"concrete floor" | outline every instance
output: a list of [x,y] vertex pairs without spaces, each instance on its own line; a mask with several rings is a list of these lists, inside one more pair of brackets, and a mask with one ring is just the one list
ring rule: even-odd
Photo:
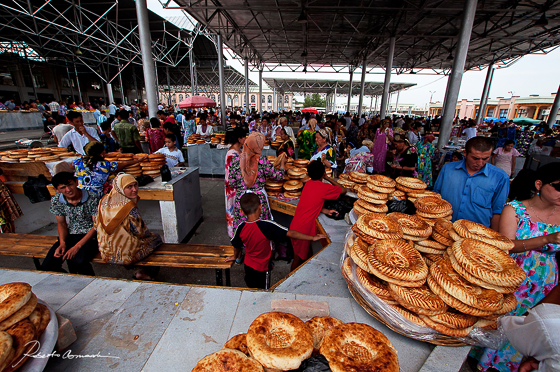
[[[203,217],[196,229],[182,242],[196,244],[230,245],[230,243],[226,228],[224,186],[224,179],[201,178],[200,182],[202,197]],[[155,279],[162,282],[181,284],[216,285],[216,270],[205,269],[160,268]],[[96,275],[102,277],[132,279],[135,270],[127,270],[121,266],[112,266],[104,264],[93,264]],[[36,269],[31,259],[23,257],[1,256],[0,267],[32,270]],[[272,274],[271,285],[284,278],[290,271],[290,265],[284,261],[274,261],[275,266]],[[245,287],[243,265],[234,265],[231,270],[231,284],[235,287]],[[34,234],[51,235],[57,235],[55,223],[44,228],[33,232]]]

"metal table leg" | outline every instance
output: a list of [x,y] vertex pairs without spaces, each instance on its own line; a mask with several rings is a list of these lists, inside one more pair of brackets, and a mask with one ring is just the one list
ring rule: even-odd
[[222,273],[222,269],[216,269],[216,285],[219,286],[223,286],[223,280]]

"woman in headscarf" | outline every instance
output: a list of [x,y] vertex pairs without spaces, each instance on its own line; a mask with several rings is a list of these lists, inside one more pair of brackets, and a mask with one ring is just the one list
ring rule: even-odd
[[361,142],[363,146],[359,149],[351,150],[351,144],[347,148],[347,154],[348,158],[345,161],[346,165],[343,173],[348,174],[353,171],[357,171],[362,173],[366,173],[368,167],[371,167],[373,162],[373,154],[370,152],[374,144],[370,139],[366,139]]
[[310,160],[311,161],[317,160],[322,161],[326,169],[332,169],[333,171],[337,169],[336,160],[336,152],[334,148],[329,144],[331,140],[329,132],[325,129],[319,129],[315,134],[315,141],[317,145]]
[[226,132],[226,143],[231,145],[226,154],[225,161],[225,195],[226,217],[227,229],[228,235],[231,240],[234,236],[234,230],[233,225],[235,197],[236,190],[230,186],[229,177],[230,168],[235,161],[239,162],[239,157],[246,139],[246,132],[243,127],[238,126]]
[[[144,259],[163,243],[161,237],[148,229],[141,217],[137,208],[138,196],[138,183],[133,176],[121,173],[114,179],[112,191],[102,198],[99,204],[96,225],[99,248],[102,258],[105,262],[118,265],[130,266]],[[135,279],[151,279],[142,269],[135,273]]]
[[127,167],[140,162],[144,160],[147,156],[132,160],[120,162],[108,161],[104,160],[105,148],[101,142],[91,141],[84,148],[86,155],[84,158],[77,158],[72,163],[74,170],[74,174],[78,181],[78,188],[92,191],[100,198],[106,189],[110,188],[110,184],[106,185],[111,173],[117,172]]
[[281,146],[277,150],[277,156],[280,156],[284,152],[288,158],[294,158],[295,146],[295,139],[293,135],[292,127],[285,127],[281,129],[280,139],[281,138],[283,142]]
[[310,159],[312,155],[316,145],[315,140],[315,132],[317,123],[317,119],[310,119],[308,125],[309,129],[300,130],[297,136],[297,143],[299,148],[298,153],[298,159]]
[[161,127],[161,123],[159,119],[152,117],[150,120],[150,124],[151,128],[146,128],[146,138],[149,145],[149,149],[150,153],[154,153],[163,147],[165,143],[165,133]]
[[285,116],[281,116],[278,120],[272,127],[271,138],[272,140],[276,140],[277,138],[281,137],[281,132],[283,128],[287,125],[287,119]]
[[374,158],[372,165],[373,171],[381,173],[385,172],[385,163],[387,152],[388,144],[392,142],[393,138],[393,132],[391,128],[391,123],[389,119],[384,119],[381,123],[381,127],[377,129],[376,134],[372,151]]
[[432,173],[432,159],[436,150],[432,143],[435,139],[435,136],[432,134],[426,134],[423,139],[417,142],[416,145],[418,152],[418,160],[417,164],[418,178],[425,182],[429,188],[430,187],[433,186]]
[[284,179],[286,157],[282,157],[280,165],[280,169],[275,169],[273,165],[268,161],[267,157],[261,154],[265,141],[265,136],[260,133],[256,132],[250,134],[245,141],[242,152],[238,160],[234,161],[231,166],[228,177],[230,187],[236,189],[235,201],[235,205],[233,213],[234,218],[233,227],[235,230],[239,224],[246,220],[246,216],[241,213],[240,202],[241,197],[247,192],[252,192],[258,195],[262,205],[262,211],[261,218],[270,220],[272,217],[266,192],[265,193],[264,186],[267,179],[280,180]]

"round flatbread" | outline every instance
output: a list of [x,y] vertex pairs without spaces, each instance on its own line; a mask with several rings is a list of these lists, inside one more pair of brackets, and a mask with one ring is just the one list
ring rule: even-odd
[[351,229],[356,235],[369,244],[373,244],[377,242],[379,240],[367,234],[360,230],[357,224],[354,224]]
[[320,349],[323,339],[327,331],[332,328],[340,325],[345,323],[340,320],[333,317],[326,316],[324,317],[314,317],[304,323],[309,327],[313,340],[313,346],[316,351]]
[[376,175],[370,175],[366,177],[366,181],[368,184],[370,183],[376,186],[384,188],[395,188],[396,184],[396,182],[392,179],[390,177],[378,174],[374,174]]
[[393,309],[399,313],[408,320],[420,326],[425,327],[426,327],[426,325],[418,315],[410,311],[399,305],[390,305]]
[[416,216],[397,212],[389,213],[388,217],[394,218],[398,223],[402,229],[403,233],[409,236],[421,238],[426,238],[430,236],[432,232],[432,229],[427,223]]
[[25,355],[36,345],[30,341],[37,340],[36,334],[36,330],[32,323],[28,319],[24,319],[6,330],[13,338],[13,347],[15,350],[14,355],[4,372],[13,371],[22,366],[29,357]]
[[359,237],[355,239],[350,251],[350,256],[355,263],[359,267],[369,273],[368,258],[368,252],[371,244],[366,242]]
[[[360,208],[375,213],[385,213],[389,210],[386,204],[372,204],[362,199],[358,199],[354,204],[354,208],[356,205]],[[366,213],[361,213],[364,214]]]
[[12,336],[8,333],[4,331],[0,331],[0,372],[2,369],[2,367],[7,358],[9,357],[13,349],[13,341]]
[[16,312],[30,300],[32,294],[30,285],[26,283],[15,282],[6,284],[0,286],[0,321],[5,320]]
[[327,359],[330,369],[334,372],[345,372],[349,371],[372,372],[376,371],[391,372],[399,372],[399,367],[397,353],[386,336],[369,325],[358,323],[346,323],[328,330],[324,338],[319,352]]
[[264,367],[285,370],[298,369],[302,361],[310,357],[313,350],[313,338],[307,326],[297,317],[291,314],[279,312],[270,312],[262,314],[255,319],[250,326],[247,333],[247,344],[250,351],[254,358],[261,363]]
[[466,337],[474,327],[472,326],[465,328],[451,328],[446,326],[431,319],[431,317],[423,315],[420,315],[420,318],[431,328],[443,334],[453,337]]
[[31,315],[31,313],[35,310],[37,303],[37,298],[35,294],[31,291],[31,297],[27,303],[23,306],[16,312],[6,319],[0,322],[0,331],[3,331],[20,321],[26,318]]
[[387,301],[395,302],[388,288],[387,284],[359,267],[356,267],[356,274],[357,280],[367,291],[372,293],[384,300]]
[[493,245],[503,250],[508,251],[514,248],[514,243],[509,238],[485,226],[475,222],[462,219],[459,219],[453,223],[453,227],[456,233],[463,238],[468,238],[478,240],[488,244]]
[[259,362],[238,350],[232,349],[222,349],[205,357],[199,361],[192,371],[193,372],[229,372],[233,371],[262,372],[263,368]]
[[426,183],[419,179],[411,177],[397,177],[395,181],[396,181],[397,185],[401,185],[406,187],[417,191],[426,189],[427,187]]
[[389,217],[381,215],[362,215],[357,220],[356,224],[361,231],[377,239],[383,239],[394,240],[401,239],[403,235],[402,229],[396,221]]
[[234,349],[240,351],[245,354],[245,355],[250,356],[246,340],[246,335],[244,332],[243,334],[239,334],[233,337],[225,343],[223,349]]
[[374,244],[375,245],[369,250],[368,257],[368,264],[371,272],[378,277],[388,282],[400,285],[412,287],[418,287],[423,285],[428,274],[428,269],[419,252],[408,243],[403,240],[382,240]]
[[441,314],[447,311],[448,306],[441,298],[431,291],[427,285],[412,288],[399,286],[392,283],[388,283],[388,288],[393,298],[403,307],[418,314],[429,315],[434,315]]

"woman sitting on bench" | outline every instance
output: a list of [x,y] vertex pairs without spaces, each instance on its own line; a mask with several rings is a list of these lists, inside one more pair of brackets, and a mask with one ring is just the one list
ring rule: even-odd
[[[102,198],[99,204],[96,226],[98,235],[99,250],[104,261],[108,263],[122,265],[131,267],[135,263],[144,259],[163,243],[161,237],[155,233],[151,233],[143,221],[136,206],[138,199],[138,183],[132,175],[121,173],[114,179],[112,191]],[[153,279],[142,270],[138,270],[135,274],[135,279],[146,280]]]

